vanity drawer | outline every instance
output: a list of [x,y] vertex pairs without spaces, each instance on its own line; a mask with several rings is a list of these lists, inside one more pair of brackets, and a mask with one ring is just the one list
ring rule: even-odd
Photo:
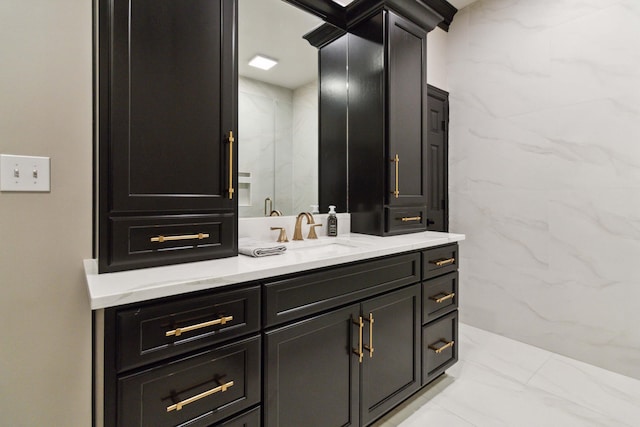
[[422,320],[423,324],[428,322],[458,307],[458,272],[453,272],[424,282],[422,286],[422,306],[423,310],[422,315]]
[[385,209],[387,234],[399,234],[424,231],[427,231],[426,218],[426,206],[419,206],[417,207],[387,208]]
[[420,281],[420,253],[414,253],[390,257],[303,275],[290,279],[265,284],[265,326],[270,326],[297,319],[315,313],[362,299],[374,295]]
[[238,416],[226,421],[216,425],[211,427],[261,427],[261,408],[257,407]]
[[155,304],[139,306],[117,312],[117,368],[119,372],[174,356],[218,342],[258,331],[260,327],[260,288],[256,287],[179,300],[174,302],[159,302]]
[[100,272],[109,272],[174,263],[195,261],[233,256],[237,254],[235,213],[229,213],[147,216],[111,217],[109,221],[110,237],[108,259],[101,259]]
[[447,273],[457,270],[459,265],[458,250],[458,245],[456,244],[427,250],[423,252],[423,280]]
[[422,384],[425,385],[441,374],[458,360],[458,312],[456,311],[447,315],[424,326],[422,330]]
[[118,380],[118,426],[128,427],[133,426],[166,427],[180,425],[199,426],[208,426],[258,403],[260,399],[261,340],[258,336],[241,342],[209,351],[130,376],[126,376]]

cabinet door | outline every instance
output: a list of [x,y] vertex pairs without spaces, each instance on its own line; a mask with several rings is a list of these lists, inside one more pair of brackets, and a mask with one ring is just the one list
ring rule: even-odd
[[109,61],[109,98],[108,113],[101,114],[101,121],[107,119],[109,128],[103,139],[108,140],[107,159],[99,159],[109,172],[100,179],[108,179],[110,190],[110,211],[164,211],[233,208],[234,203],[229,196],[229,177],[235,157],[230,152],[228,132],[236,129],[236,89],[234,43],[235,0],[111,0],[111,46]]
[[388,185],[387,198],[389,206],[420,206],[426,204],[426,88],[426,31],[388,11],[387,18],[388,98],[388,130],[388,161]]
[[420,285],[413,286],[372,299],[362,304],[362,313],[365,320],[365,331],[364,335],[365,355],[362,365],[361,418],[364,426],[379,417],[419,389],[420,381]]
[[432,86],[428,86],[428,151],[427,155],[428,161],[428,175],[427,230],[448,232],[448,184],[447,180],[448,172],[447,168],[448,160],[448,138],[447,134],[448,118],[448,93]]
[[358,413],[359,365],[358,356],[353,353],[359,342],[359,327],[353,323],[359,319],[359,309],[357,304],[281,328],[266,333],[266,355],[264,393],[265,425],[273,427],[338,427],[359,425]]

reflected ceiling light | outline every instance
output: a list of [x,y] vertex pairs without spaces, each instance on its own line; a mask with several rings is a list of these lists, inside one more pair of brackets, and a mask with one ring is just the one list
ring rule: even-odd
[[264,70],[269,70],[279,62],[274,59],[266,57],[262,55],[256,55],[249,61],[248,65]]

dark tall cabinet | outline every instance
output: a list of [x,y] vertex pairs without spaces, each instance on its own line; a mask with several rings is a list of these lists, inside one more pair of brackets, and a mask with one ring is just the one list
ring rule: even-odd
[[99,219],[99,270],[105,272],[237,255],[237,204],[234,193],[237,160],[235,140],[237,125],[237,86],[236,57],[237,9],[236,0],[99,0],[99,21],[98,97],[99,113],[98,157]]
[[[392,235],[427,230],[428,182],[428,150],[426,61],[427,57],[427,32],[434,27],[418,25],[388,9],[384,8],[361,20],[342,34],[327,42],[318,41],[321,31],[309,35],[308,40],[320,48],[320,175],[340,174],[344,168],[330,159],[341,150],[346,150],[348,160],[342,184],[347,190],[347,195],[338,191],[341,182],[332,183],[331,188],[339,202],[348,198],[348,209],[351,214],[351,231],[377,235]],[[347,99],[346,124],[335,126],[323,134],[324,122],[333,123],[333,117],[323,111],[322,106],[342,101],[345,93]],[[340,131],[343,140],[337,142]],[[345,69],[344,77],[338,70]]]

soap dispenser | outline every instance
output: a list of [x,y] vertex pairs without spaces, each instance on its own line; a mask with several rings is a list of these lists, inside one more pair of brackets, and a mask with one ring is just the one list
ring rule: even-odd
[[338,221],[335,210],[336,206],[332,205],[329,206],[328,227],[328,236],[335,237],[337,236],[338,232]]

